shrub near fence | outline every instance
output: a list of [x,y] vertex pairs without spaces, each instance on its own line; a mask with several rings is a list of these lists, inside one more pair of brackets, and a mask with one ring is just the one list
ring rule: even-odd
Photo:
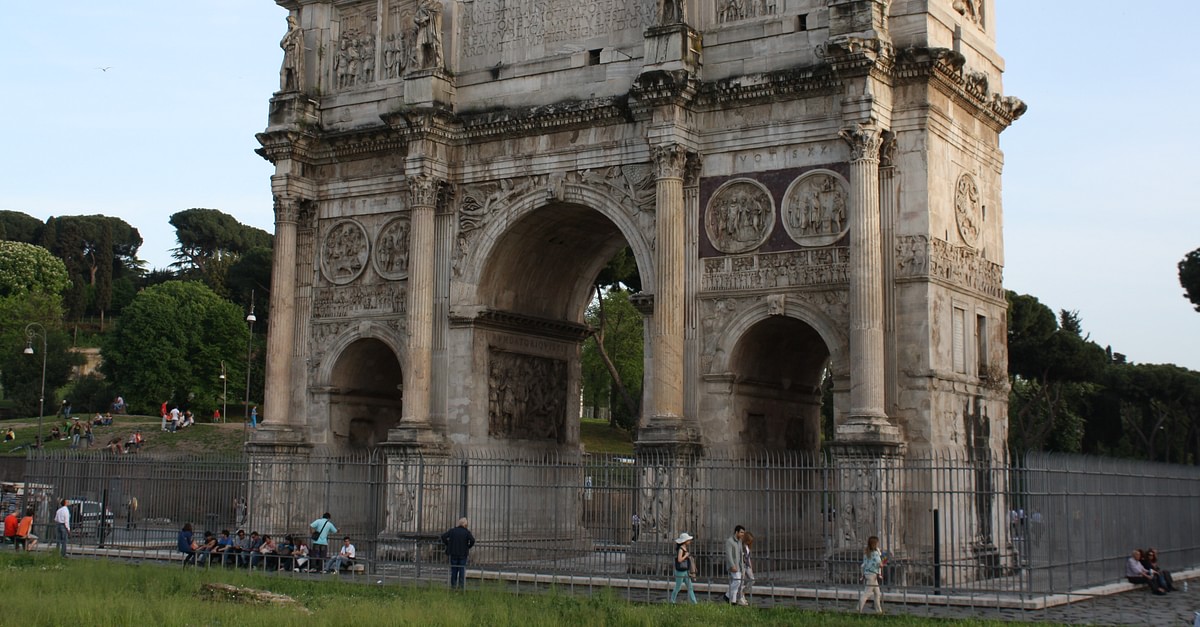
[[[469,515],[477,543],[471,566],[485,573],[518,573],[632,582],[665,577],[672,538],[684,529],[696,536],[695,551],[703,578],[722,583],[721,546],[735,523],[755,532],[755,563],[759,589],[818,591],[853,585],[861,548],[854,534],[863,528],[874,529],[893,556],[886,581],[892,590],[969,594],[1050,594],[1119,581],[1132,545],[1155,546],[1167,567],[1178,570],[1200,564],[1200,548],[1190,532],[1200,520],[1200,468],[1038,453],[1013,463],[966,460],[950,456],[911,457],[869,468],[871,490],[862,490],[863,466],[823,455],[778,454],[746,458],[701,457],[689,460],[549,454],[533,459],[504,459],[484,452],[408,458],[402,464],[379,453],[333,458],[170,458],[67,452],[35,452],[27,459],[26,483],[43,486],[39,521],[49,520],[51,500],[64,496],[103,502],[114,515],[116,528],[106,539],[79,537],[72,541],[136,550],[172,548],[176,530],[189,521],[200,531],[243,528],[273,535],[306,534],[308,523],[326,510],[332,513],[339,537],[348,534],[376,573],[435,581],[445,576],[446,563],[437,537],[461,515]],[[638,542],[632,539],[632,513],[641,518]]]

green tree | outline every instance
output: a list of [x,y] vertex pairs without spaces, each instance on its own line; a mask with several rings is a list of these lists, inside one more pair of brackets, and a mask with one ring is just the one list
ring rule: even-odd
[[1186,255],[1178,264],[1178,272],[1180,284],[1185,289],[1185,296],[1193,305],[1196,311],[1200,312],[1200,247]]
[[610,407],[610,424],[630,429],[634,427],[640,411],[644,361],[643,318],[631,302],[629,292],[618,287],[601,292],[600,297],[594,300],[586,315],[592,334],[583,346],[582,363],[584,403],[593,407]]
[[1009,303],[1008,322],[1009,371],[1011,387],[1009,411],[1010,427],[1009,446],[1012,451],[1040,450],[1081,451],[1083,444],[1089,405],[1098,390],[1098,384],[1110,359],[1104,349],[1082,337],[1082,322],[1076,312],[1061,311],[1062,327],[1052,311],[1033,296],[1016,294],[1010,290],[1007,294]]
[[45,248],[31,244],[11,241],[0,241],[0,296],[18,295],[33,292],[40,292],[58,295],[69,286],[67,270],[62,261]]
[[179,268],[181,276],[203,280],[212,289],[223,296],[231,296],[227,282],[228,273],[241,255],[255,248],[271,248],[272,236],[263,230],[241,224],[235,218],[216,209],[194,208],[176,213],[170,217],[170,224],[175,227],[178,246],[171,251],[177,261],[175,267]]
[[109,380],[113,390],[123,395],[133,407],[142,411],[156,411],[159,404],[167,400],[190,404],[194,410],[207,412],[219,405],[221,360],[225,360],[230,381],[245,379],[244,357],[249,333],[244,321],[244,315],[238,306],[221,298],[204,284],[188,281],[171,281],[145,289],[126,307],[114,330],[106,336],[102,349],[104,360],[102,371]]
[[72,289],[64,295],[64,303],[70,317],[77,318],[85,314],[102,315],[111,308],[118,309],[125,301],[115,299],[113,291],[116,281],[124,279],[128,282],[141,275],[143,262],[135,257],[142,243],[140,233],[122,219],[100,215],[66,216],[48,219],[42,231],[42,244],[64,261],[73,284]]
[[32,216],[20,212],[4,210],[0,210],[0,239],[34,244],[38,243],[43,225],[42,221]]

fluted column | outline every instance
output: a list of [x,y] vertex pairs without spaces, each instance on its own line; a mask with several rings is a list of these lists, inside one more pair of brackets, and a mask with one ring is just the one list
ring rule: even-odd
[[883,274],[881,254],[879,179],[879,153],[883,136],[878,129],[860,124],[854,128],[843,130],[841,135],[851,146],[850,177],[850,338],[851,384],[849,417],[839,430],[839,437],[891,440],[895,438],[897,429],[889,424],[884,408],[885,384],[883,293]]
[[300,200],[296,198],[276,196],[274,205],[275,215],[275,232],[270,301],[270,322],[268,333],[265,380],[265,395],[262,416],[262,422],[291,426],[296,413],[291,408],[291,375],[293,356],[292,343],[296,321],[295,282],[297,231],[297,222]]
[[677,422],[683,417],[683,374],[685,270],[684,241],[685,220],[683,178],[688,154],[682,146],[672,144],[655,147],[653,154],[657,172],[656,187],[655,240],[656,284],[653,309],[652,344],[654,367],[652,374],[653,392],[650,419],[659,422]]
[[440,180],[430,176],[423,175],[409,178],[411,220],[407,306],[408,362],[404,385],[404,420],[414,426],[428,428],[431,402],[434,288],[436,251],[435,240],[435,217]]

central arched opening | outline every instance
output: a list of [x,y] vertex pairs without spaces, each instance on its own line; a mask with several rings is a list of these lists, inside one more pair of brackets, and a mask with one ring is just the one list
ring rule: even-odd
[[338,454],[374,448],[388,439],[388,430],[398,425],[403,410],[403,376],[400,364],[390,347],[380,340],[368,338],[354,341],[340,354],[332,370],[330,385],[330,427],[332,452]]
[[817,331],[805,322],[786,316],[772,316],[753,324],[738,341],[730,357],[730,370],[734,378],[733,426],[741,433],[741,445],[751,451],[785,451],[814,453],[819,450],[823,439],[822,426],[823,383],[831,352]]
[[[505,450],[553,446],[563,451],[578,451],[582,377],[581,353],[584,343],[590,339],[595,319],[588,319],[589,305],[597,301],[597,279],[613,259],[628,254],[628,243],[620,228],[600,211],[571,203],[556,203],[533,210],[516,221],[496,240],[479,281],[480,300],[486,309],[483,317],[488,367],[488,436],[506,443]],[[641,395],[640,369],[629,387]],[[629,260],[635,274],[637,265]]]

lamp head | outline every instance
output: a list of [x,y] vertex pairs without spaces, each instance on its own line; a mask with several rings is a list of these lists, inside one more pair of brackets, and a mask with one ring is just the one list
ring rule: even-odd
[[27,346],[25,348],[23,352],[25,354],[30,355],[34,354],[34,350],[32,346],[31,342],[27,342]]

